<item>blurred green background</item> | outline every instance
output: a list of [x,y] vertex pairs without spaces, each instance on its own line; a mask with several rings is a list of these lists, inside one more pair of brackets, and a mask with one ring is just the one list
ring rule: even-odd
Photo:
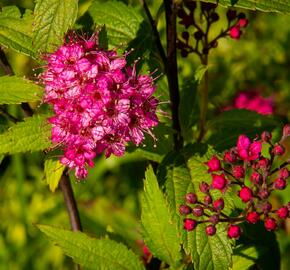
[[[43,166],[44,153],[35,153],[33,154],[21,154],[3,158],[0,167],[0,269],[73,269],[72,261],[61,253],[60,249],[50,244],[33,225],[37,223],[70,228],[61,192],[57,189],[53,194],[44,181]],[[232,99],[238,91],[252,89],[259,89],[264,96],[274,97],[276,114],[281,116],[284,121],[289,121],[290,92],[289,88],[290,78],[290,16],[279,14],[268,14],[257,12],[247,12],[250,23],[245,33],[239,41],[228,39],[222,40],[217,48],[210,56],[210,118],[221,108],[231,103]],[[96,166],[90,170],[88,179],[80,183],[72,181],[73,188],[79,205],[84,231],[95,236],[103,236],[108,235],[112,238],[122,240],[137,251],[141,252],[140,244],[141,238],[138,227],[138,221],[140,214],[138,195],[142,189],[144,172],[148,162],[136,153],[130,153],[121,158],[112,157],[108,159],[101,157],[96,158]],[[15,73],[19,75],[25,75],[29,78],[33,77],[32,68],[37,65],[27,57],[8,50],[5,50]],[[282,258],[282,270],[290,270],[290,225],[289,220],[278,234]],[[194,72],[199,64],[198,59],[191,54],[188,58],[179,58],[180,81],[192,80]],[[0,0],[0,7],[7,5],[17,5],[21,10],[28,9],[33,10],[33,0]],[[285,203],[290,196],[289,188],[275,199],[277,204]],[[83,15],[91,1],[80,1],[79,17]],[[161,1],[151,1],[150,6],[153,14],[156,14]],[[19,108],[11,106],[9,109],[12,114],[22,116]],[[0,131],[4,130],[8,123],[0,115]],[[161,19],[158,25],[160,32],[164,34],[164,21]],[[221,28],[226,17],[222,17],[216,28]],[[128,0],[129,4],[138,5],[138,0]],[[226,9],[220,8],[220,14],[225,14]]]

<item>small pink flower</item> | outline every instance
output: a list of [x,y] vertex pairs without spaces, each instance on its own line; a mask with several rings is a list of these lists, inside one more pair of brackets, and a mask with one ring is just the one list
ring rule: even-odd
[[248,137],[244,135],[240,135],[237,142],[238,154],[242,160],[250,161],[258,159],[260,155],[262,147],[262,143],[257,141],[252,143]]
[[216,231],[216,227],[213,225],[211,224],[207,226],[206,229],[206,234],[209,236],[211,236],[215,235]]

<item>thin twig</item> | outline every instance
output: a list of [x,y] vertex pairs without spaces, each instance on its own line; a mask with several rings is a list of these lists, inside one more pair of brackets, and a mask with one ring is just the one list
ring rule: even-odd
[[166,17],[166,23],[167,45],[167,61],[166,70],[168,82],[172,114],[172,121],[173,121],[172,125],[175,132],[173,136],[174,142],[174,149],[178,150],[182,147],[183,143],[179,118],[179,106],[180,100],[178,80],[178,68],[177,63],[176,42],[177,38],[176,27],[176,4],[174,0],[164,0],[164,4]]
[[82,231],[82,228],[78,210],[76,202],[72,188],[70,180],[67,174],[65,173],[64,173],[61,178],[59,185],[62,192],[69,217],[72,231]]
[[140,0],[141,4],[142,4],[151,26],[155,40],[156,46],[158,50],[164,66],[164,69],[166,69],[167,62],[167,58],[163,47],[161,42],[159,33],[157,28],[157,24],[155,20],[153,18],[149,8],[146,2],[146,0]]
[[1,114],[7,118],[9,120],[14,123],[17,123],[19,120],[15,117],[7,112],[5,109],[1,108],[0,109],[0,114]]

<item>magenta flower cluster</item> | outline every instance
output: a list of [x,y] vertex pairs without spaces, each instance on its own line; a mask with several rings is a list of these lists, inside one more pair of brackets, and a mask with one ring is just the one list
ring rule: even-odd
[[[179,209],[180,214],[185,216],[192,215],[196,218],[186,217],[184,220],[184,230],[191,231],[200,223],[207,223],[206,230],[206,234],[210,236],[216,234],[216,224],[220,222],[225,222],[229,225],[227,233],[229,238],[239,238],[242,232],[241,227],[237,224],[246,221],[252,224],[262,220],[266,229],[273,232],[278,226],[278,221],[290,217],[290,202],[274,210],[270,201],[270,196],[273,191],[285,190],[290,177],[289,167],[290,160],[283,162],[278,168],[273,165],[277,157],[285,154],[286,150],[283,145],[279,143],[273,144],[270,132],[264,131],[259,138],[258,135],[252,142],[246,135],[240,135],[236,146],[225,152],[222,159],[215,155],[206,163],[207,167],[212,179],[211,183],[202,182],[199,188],[203,195],[199,196],[194,193],[188,193],[185,199],[187,204],[182,204]],[[237,217],[229,216],[223,211],[225,207],[225,202],[222,194],[229,191],[229,187],[235,188],[236,187],[237,195],[244,204],[244,208]],[[263,144],[268,145],[269,151],[269,158],[262,156],[261,152]],[[290,125],[286,125],[283,130],[283,134],[281,141],[290,135]],[[212,197],[211,190],[219,190],[222,196],[214,201]],[[198,221],[196,217],[204,217]]]
[[83,178],[87,176],[87,166],[93,166],[93,160],[96,155],[103,152],[107,158],[112,154],[121,157],[124,153],[126,144],[131,141],[138,146],[144,138],[144,132],[152,135],[151,128],[157,125],[158,121],[156,114],[156,108],[158,104],[158,100],[152,96],[156,88],[152,77],[147,75],[136,75],[136,64],[132,67],[128,67],[125,55],[118,55],[115,50],[104,50],[98,47],[98,34],[88,39],[82,38],[73,33],[67,39],[65,43],[55,52],[47,56],[47,69],[40,75],[45,87],[44,101],[52,105],[55,115],[48,120],[52,125],[52,142],[63,147],[64,153],[61,159],[61,163],[75,170],[76,177]]

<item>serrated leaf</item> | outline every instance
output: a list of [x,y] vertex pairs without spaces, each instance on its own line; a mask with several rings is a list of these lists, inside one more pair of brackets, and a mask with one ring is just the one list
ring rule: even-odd
[[46,52],[50,52],[55,50],[56,46],[60,45],[63,41],[64,35],[73,25],[75,21],[77,16],[78,6],[78,0],[37,0],[36,3],[34,13],[33,45],[36,51]]
[[15,6],[7,6],[2,8],[2,12],[0,14],[0,44],[5,47],[10,48],[18,52],[34,57],[35,53],[32,44],[32,21],[33,17],[32,16],[31,11],[27,10],[22,17],[19,9]]
[[278,12],[289,13],[290,11],[290,0],[218,0],[220,1],[214,0],[203,0],[203,2],[218,3],[226,7],[231,7],[234,5],[235,7],[239,7],[254,10],[258,10],[266,12]]
[[138,30],[143,19],[133,7],[126,6],[123,2],[114,1],[102,2],[94,1],[89,9],[89,13],[97,26],[102,26],[105,24],[107,31],[108,38],[110,46],[120,46],[121,44],[126,45],[132,40],[136,37]]
[[47,159],[46,161],[45,159],[44,166],[45,182],[48,184],[51,191],[54,192],[56,188],[57,188],[63,172],[65,168],[66,167],[62,164],[61,164],[59,160],[53,159]]
[[13,154],[23,152],[34,151],[38,151],[43,150],[51,146],[50,135],[51,137],[51,127],[46,120],[47,116],[43,115],[34,115],[36,116],[26,118],[24,122],[20,122],[14,125],[0,135],[0,154]]
[[142,208],[141,220],[143,229],[142,233],[146,244],[154,255],[155,256],[173,267],[178,265],[181,258],[180,249],[180,238],[178,233],[177,226],[173,221],[162,192],[159,188],[156,177],[151,166],[145,172],[144,191],[141,202]]
[[208,143],[214,146],[216,150],[222,151],[231,147],[235,145],[237,139],[240,134],[244,134],[252,138],[257,134],[258,134],[265,130],[270,131],[279,126],[279,122],[272,117],[259,114],[255,112],[247,110],[240,110],[236,109],[234,110],[226,111],[217,116],[208,123],[208,127],[212,130],[212,134],[208,141]]
[[78,232],[74,232],[45,225],[38,225],[37,227],[55,244],[59,246],[67,255],[73,258],[75,262],[84,266],[90,269],[111,270],[121,269],[126,270],[138,270],[145,269],[135,254],[124,245],[108,239],[95,239],[88,236],[84,233]]
[[[187,192],[194,192],[198,194],[199,198],[203,196],[199,190],[199,184],[203,181],[210,183],[211,178],[204,163],[214,154],[212,149],[203,144],[196,144],[187,147],[180,153],[172,153],[167,156],[161,164],[158,176],[166,179],[165,185],[169,203],[175,213],[175,216],[179,223],[183,242],[183,246],[187,254],[191,254],[195,269],[205,270],[206,269],[228,269],[231,263],[231,257],[232,251],[230,243],[227,238],[225,231],[224,225],[218,226],[218,233],[212,237],[208,237],[205,233],[205,224],[200,224],[193,232],[186,232],[182,227],[182,218],[178,213],[179,206],[185,202],[184,199]],[[233,206],[232,199],[227,195],[223,195],[225,202],[225,211],[230,213]],[[217,192],[210,192],[214,199],[222,196],[218,190]]]
[[233,265],[231,269],[232,270],[244,270],[248,269],[253,265],[254,265],[259,256],[260,250],[258,251],[256,246],[244,246],[242,245],[235,248],[233,258]]
[[23,102],[31,102],[41,100],[43,92],[43,88],[37,85],[31,81],[15,76],[2,76],[4,77],[0,77],[0,105],[5,104],[19,104]]

